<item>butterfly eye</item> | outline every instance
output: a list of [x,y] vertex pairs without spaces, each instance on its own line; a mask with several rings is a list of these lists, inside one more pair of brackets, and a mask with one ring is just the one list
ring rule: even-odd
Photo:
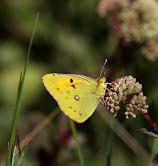
[[74,82],[73,81],[73,79],[70,79],[70,83]]

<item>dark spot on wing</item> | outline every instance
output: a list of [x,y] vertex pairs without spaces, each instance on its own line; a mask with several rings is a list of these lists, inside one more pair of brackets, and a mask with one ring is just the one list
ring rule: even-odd
[[65,98],[68,99],[68,97]]
[[72,109],[72,107],[68,107],[71,109]]
[[76,101],[79,101],[80,99],[81,98],[77,95],[75,95],[74,98]]
[[76,110],[73,111],[76,112]]
[[73,85],[75,84],[71,85],[74,89],[76,89],[75,85]]
[[81,116],[81,113],[78,114]]
[[59,90],[59,88],[56,89]]
[[73,83],[73,79],[70,79],[70,83]]
[[71,92],[67,91],[65,91],[69,94]]

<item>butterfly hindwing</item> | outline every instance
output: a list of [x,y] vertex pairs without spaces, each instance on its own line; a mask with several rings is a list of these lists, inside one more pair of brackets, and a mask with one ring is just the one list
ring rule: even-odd
[[96,94],[95,93],[97,89],[97,86],[95,86],[89,82],[84,82],[80,83],[77,83],[72,85],[68,87],[63,91],[59,97],[59,99],[58,103],[62,111],[68,116],[72,119],[79,123],[81,123],[83,122],[90,117],[95,110],[100,101],[100,100]]

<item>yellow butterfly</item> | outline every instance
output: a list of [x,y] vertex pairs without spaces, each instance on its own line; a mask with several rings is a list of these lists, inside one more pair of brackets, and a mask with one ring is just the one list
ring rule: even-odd
[[85,76],[81,75],[69,74],[63,74],[53,73],[51,74],[47,74],[42,77],[43,83],[46,89],[52,96],[57,102],[62,111],[70,118],[75,121],[79,123],[82,123],[88,119],[93,113],[100,102],[104,98],[106,87],[107,84],[105,83],[106,79],[105,76],[101,76],[96,79],[96,80],[92,78]]

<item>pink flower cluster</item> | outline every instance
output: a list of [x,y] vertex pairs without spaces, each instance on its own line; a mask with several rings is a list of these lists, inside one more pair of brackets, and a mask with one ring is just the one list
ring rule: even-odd
[[118,79],[112,83],[108,84],[112,87],[108,88],[106,94],[105,93],[104,103],[106,107],[110,112],[115,114],[116,115],[118,110],[120,109],[122,105],[124,106],[126,111],[125,112],[126,119],[128,119],[130,115],[132,118],[136,118],[136,114],[134,112],[135,110],[140,111],[141,111],[144,113],[148,113],[147,109],[150,107],[146,104],[146,95],[145,97],[142,91],[142,86],[138,81],[137,83],[135,78],[134,78],[130,75],[131,76],[122,77]]

